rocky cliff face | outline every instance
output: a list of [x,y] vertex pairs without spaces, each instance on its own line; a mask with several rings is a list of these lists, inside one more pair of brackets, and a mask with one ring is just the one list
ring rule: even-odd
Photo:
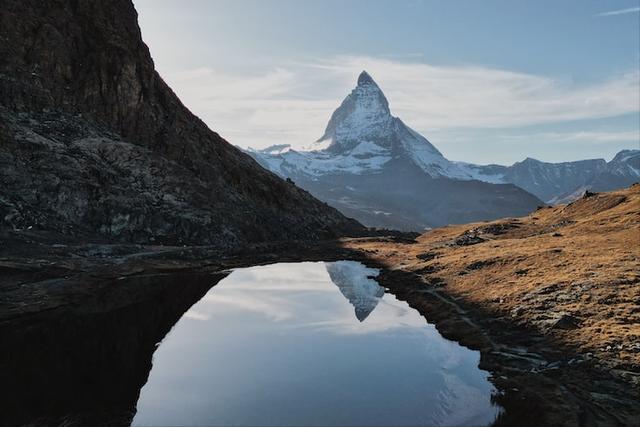
[[135,10],[130,0],[53,0],[45,3],[35,0],[0,0],[0,223],[1,227],[22,228],[34,227],[69,234],[103,235],[110,238],[140,242],[197,243],[231,246],[250,241],[299,238],[318,238],[362,231],[362,227],[293,185],[262,169],[255,161],[226,142],[189,111],[156,72],[148,48],[142,41]]

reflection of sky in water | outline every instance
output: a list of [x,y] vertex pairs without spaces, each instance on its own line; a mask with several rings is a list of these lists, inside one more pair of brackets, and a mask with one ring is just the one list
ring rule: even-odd
[[486,372],[478,370],[479,354],[445,339],[414,310],[390,294],[381,295],[370,283],[376,272],[356,262],[312,263],[278,264],[236,270],[212,289],[184,315],[156,351],[148,383],[142,389],[134,425],[437,425],[485,425],[492,422],[499,410],[490,404],[491,387]]

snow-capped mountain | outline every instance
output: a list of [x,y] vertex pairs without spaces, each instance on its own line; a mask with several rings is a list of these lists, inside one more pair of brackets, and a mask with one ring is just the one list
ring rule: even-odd
[[446,159],[430,142],[391,114],[388,102],[382,91],[368,73],[362,72],[358,78],[357,85],[332,115],[322,137],[305,150],[293,150],[290,146],[281,145],[258,151],[247,151],[264,167],[283,177],[290,178],[317,197],[367,225],[419,231],[427,227],[526,214],[542,203],[538,198],[511,184],[501,184],[501,175],[488,169]]
[[363,71],[358,78],[357,85],[332,115],[322,137],[302,151],[293,150],[287,145],[272,146],[264,150],[251,152],[256,159],[271,170],[283,176],[302,175],[313,177],[336,173],[359,174],[374,173],[384,168],[391,160],[405,157],[431,177],[436,178],[442,177],[463,180],[479,179],[487,182],[498,181],[501,177],[488,174],[486,170],[460,162],[449,161],[425,138],[404,124],[401,119],[391,115],[388,102],[382,91],[369,74]]
[[610,162],[600,159],[558,163],[547,163],[529,158],[510,166],[494,165],[478,165],[448,160],[425,138],[392,115],[385,95],[368,73],[362,72],[358,78],[357,85],[333,113],[321,138],[303,150],[293,150],[289,145],[277,145],[264,150],[248,151],[259,163],[279,175],[291,179],[317,197],[369,226],[381,226],[412,230],[458,222],[465,222],[526,214],[542,203],[563,203],[579,197],[585,190],[604,191],[625,187],[640,180],[640,150],[623,150]]
[[355,263],[350,261],[338,261],[336,262],[325,263],[326,269],[332,281],[339,289],[344,296],[354,308],[356,317],[360,322],[364,321],[375,308],[380,300],[384,295],[384,290],[372,277],[378,276],[378,270],[367,267],[359,263]]
[[321,181],[330,175],[363,175],[380,173],[401,159],[420,169],[433,179],[444,178],[458,180],[477,180],[489,183],[509,183],[514,184],[548,203],[559,203],[570,201],[587,190],[604,191],[625,187],[640,180],[640,150],[623,150],[608,163],[602,159],[597,159],[558,163],[548,163],[529,158],[510,166],[494,165],[478,165],[448,160],[425,138],[407,126],[398,118],[391,115],[389,104],[382,91],[369,74],[363,71],[358,78],[357,85],[333,114],[322,137],[303,151],[292,150],[289,145],[280,145],[257,151],[249,151],[261,164],[281,176]]

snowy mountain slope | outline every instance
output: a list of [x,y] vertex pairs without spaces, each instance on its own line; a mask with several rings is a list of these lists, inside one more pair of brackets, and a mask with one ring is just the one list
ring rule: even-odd
[[357,85],[333,113],[321,138],[306,149],[298,151],[284,145],[273,146],[263,150],[247,150],[264,167],[283,177],[293,179],[298,185],[332,206],[370,226],[379,226],[409,230],[420,230],[453,222],[465,222],[526,214],[542,203],[538,198],[511,184],[493,184],[500,182],[501,176],[488,169],[446,159],[428,140],[404,124],[401,119],[391,115],[388,101],[379,87],[367,73],[363,71],[358,78]]
[[332,115],[322,137],[302,151],[297,151],[288,146],[281,145],[258,151],[249,151],[263,166],[284,177],[302,177],[316,181],[327,175],[340,174],[362,175],[379,173],[389,165],[391,160],[403,159],[420,168],[426,174],[433,178],[445,178],[457,180],[476,180],[496,184],[512,183],[549,203],[564,200],[572,194],[589,189],[604,191],[624,187],[640,180],[640,150],[623,150],[609,164],[602,159],[557,163],[548,163],[529,158],[510,166],[492,165],[478,165],[448,160],[424,137],[407,126],[398,118],[391,115],[388,101],[382,91],[369,74],[363,71],[358,78],[357,85]]
[[[459,180],[477,180],[493,184],[506,183],[514,184],[536,196],[547,203],[560,203],[571,201],[588,189],[595,191],[607,191],[626,187],[640,180],[640,150],[622,150],[609,163],[602,159],[595,159],[556,163],[549,163],[529,158],[510,166],[494,165],[477,165],[459,162],[452,162],[441,156],[433,156],[429,149],[424,149],[419,138],[425,139],[418,135],[415,139],[405,138],[403,146],[414,163],[432,177],[441,177]],[[264,167],[284,177],[305,175],[314,180],[325,174],[363,174],[379,172],[392,158],[391,151],[370,142],[360,142],[353,150],[336,154],[328,153],[323,151],[307,152],[291,150],[277,151],[270,149],[258,151],[249,151]]]
[[640,179],[640,150],[625,150],[610,162],[591,160],[552,164],[528,158],[511,166],[473,164],[449,160],[424,137],[393,116],[385,95],[369,74],[363,71],[358,78],[356,86],[333,113],[321,138],[303,150],[295,150],[287,145],[278,145],[262,150],[247,150],[263,166],[283,177],[290,178],[317,197],[367,225],[419,230],[423,228],[455,222],[465,222],[526,214],[544,201],[551,202],[566,198],[577,192],[589,188],[600,190],[624,187]]
[[498,173],[501,181],[513,183],[535,195],[548,203],[562,203],[571,201],[580,196],[585,190],[602,191],[608,191],[626,187],[640,180],[640,150],[622,150],[610,162],[600,159],[581,160],[572,162],[548,163],[529,158],[508,167],[500,166],[479,167],[480,169],[491,168],[487,173]]
[[340,173],[359,174],[374,173],[381,170],[391,159],[403,156],[409,159],[431,177],[436,178],[443,177],[462,180],[481,179],[487,182],[498,182],[500,178],[465,163],[449,161],[424,137],[407,126],[398,118],[391,115],[388,101],[379,87],[364,70],[360,75],[356,86],[332,115],[322,137],[303,151],[292,150],[280,145],[257,151],[250,150],[251,154],[266,167],[283,176],[298,174],[316,177],[327,174]]
[[361,142],[366,141],[373,141],[381,147],[390,148],[390,141],[394,132],[394,119],[391,115],[388,102],[382,91],[369,75],[363,71],[358,78],[357,85],[334,112],[329,121],[323,135],[316,143],[333,152],[337,152],[351,149]]

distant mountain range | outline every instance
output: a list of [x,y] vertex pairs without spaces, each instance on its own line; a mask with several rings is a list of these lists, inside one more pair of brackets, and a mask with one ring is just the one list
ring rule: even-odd
[[595,160],[553,164],[527,159],[511,166],[491,165],[478,165],[448,160],[425,138],[404,124],[400,118],[392,116],[385,95],[369,74],[363,71],[358,78],[357,85],[332,115],[322,137],[304,150],[294,150],[288,145],[273,146],[263,150],[247,150],[261,165],[281,176],[291,179],[317,197],[367,225],[418,231],[428,227],[527,214],[539,205],[567,200],[586,189],[609,190],[629,185],[640,178],[640,150],[627,150],[620,153],[610,162]]
[[503,182],[510,182],[530,192],[550,204],[563,203],[574,200],[586,190],[599,191],[608,191],[629,186],[640,180],[640,150],[622,150],[608,163],[603,159],[595,159],[558,163],[548,163],[529,158],[507,167],[495,165],[479,166],[478,170],[490,175],[498,175]]

